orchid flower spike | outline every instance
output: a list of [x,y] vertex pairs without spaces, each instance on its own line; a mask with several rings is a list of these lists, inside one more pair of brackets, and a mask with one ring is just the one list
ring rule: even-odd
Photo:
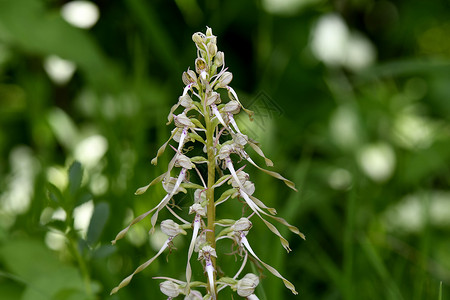
[[[174,150],[174,154],[168,161],[165,171],[146,185],[137,189],[135,195],[141,195],[160,183],[165,194],[155,201],[156,194],[147,198],[154,204],[146,212],[133,219],[128,226],[118,233],[112,243],[116,242],[126,236],[131,227],[151,215],[150,234],[154,232],[160,212],[167,208],[172,219],[163,220],[160,224],[161,231],[168,236],[157,253],[141,265],[131,274],[110,291],[112,295],[128,285],[134,276],[152,264],[167,248],[171,248],[173,239],[179,236],[189,235],[188,250],[177,252],[187,256],[185,271],[185,281],[162,276],[153,278],[165,280],[159,284],[160,290],[169,300],[182,296],[187,300],[217,300],[222,290],[229,288],[240,297],[252,300],[258,299],[255,290],[260,281],[257,275],[244,272],[250,263],[262,266],[281,280],[292,293],[297,294],[294,286],[275,269],[261,260],[253,250],[247,237],[253,225],[249,219],[255,215],[262,221],[272,233],[278,236],[284,249],[290,251],[289,243],[269,220],[274,220],[302,238],[305,237],[297,228],[278,216],[275,209],[267,206],[259,199],[257,186],[250,179],[250,174],[244,171],[246,165],[251,164],[257,169],[284,182],[287,186],[296,191],[295,184],[276,172],[259,166],[258,161],[248,155],[254,153],[263,159],[267,167],[273,167],[273,162],[266,157],[259,144],[238,127],[236,115],[242,110],[251,118],[254,113],[243,106],[236,91],[232,86],[233,74],[225,65],[225,54],[218,49],[217,38],[208,26],[205,33],[199,32],[192,34],[192,40],[195,44],[197,56],[192,67],[183,72],[181,79],[183,84],[177,101],[170,109],[166,124],[172,126],[169,137],[159,148],[150,164],[156,165],[160,157],[170,148]],[[233,266],[221,267],[221,263],[227,263],[221,243],[226,240],[231,240],[233,244],[233,253],[242,257],[234,269]],[[198,253],[198,259],[204,271],[204,275],[193,273],[192,259],[193,254]],[[234,211],[243,211],[240,215],[234,217],[230,214]],[[239,206],[238,210],[228,210],[229,205]],[[233,275],[227,276],[222,270],[231,270]],[[226,214],[226,219],[215,218]],[[181,193],[185,194],[182,200],[178,197]],[[223,190],[220,195],[216,195],[218,190]],[[232,201],[236,198],[244,201]],[[250,153],[248,146],[254,150]],[[227,205],[219,205],[227,201]]]

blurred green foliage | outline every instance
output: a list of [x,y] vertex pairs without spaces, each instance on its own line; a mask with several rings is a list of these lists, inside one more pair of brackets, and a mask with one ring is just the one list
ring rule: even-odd
[[[169,1],[155,0],[95,1],[101,13],[98,22],[90,29],[75,28],[61,17],[62,0],[0,0],[0,299],[163,299],[153,275],[183,276],[186,244],[180,243],[167,261],[160,259],[112,298],[108,291],[157,250],[158,240],[147,235],[148,223],[136,225],[126,241],[111,247],[109,242],[131,217],[152,208],[164,195],[158,187],[137,198],[132,193],[164,171],[168,158],[164,156],[156,168],[149,162],[169,133],[165,125],[167,113],[182,91],[181,73],[194,63],[195,51],[190,35],[211,26],[234,77],[233,84],[244,102],[258,113],[253,124],[239,119],[251,137],[257,138],[268,156],[275,162],[275,169],[298,184],[299,193],[293,193],[271,177],[249,170],[256,185],[256,195],[308,236],[306,242],[290,237],[293,253],[285,255],[275,236],[270,236],[261,224],[255,223],[252,244],[255,251],[296,285],[302,299],[447,299],[450,294],[450,122],[450,6],[448,1],[386,1],[362,0],[336,1],[314,0],[208,1],[184,0]],[[52,81],[45,63],[56,56],[72,62],[77,69],[65,84]],[[267,273],[256,293],[262,299],[293,299],[281,282]],[[333,61],[322,52],[336,50],[339,30],[354,38]],[[314,48],[319,25],[331,20],[332,33],[319,48]],[[363,67],[356,65],[361,54],[372,56]],[[176,203],[182,207],[186,203],[181,196]]]

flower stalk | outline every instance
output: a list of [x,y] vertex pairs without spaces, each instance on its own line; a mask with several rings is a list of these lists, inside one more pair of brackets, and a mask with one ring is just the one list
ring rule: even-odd
[[[208,173],[207,188],[206,192],[207,206],[207,224],[206,239],[207,243],[211,245],[211,247],[216,248],[215,231],[215,218],[216,213],[214,193],[215,173],[215,156],[213,144],[214,143],[213,138],[214,130],[212,126],[211,121],[209,117],[205,117],[207,140],[206,139],[207,145]],[[213,276],[208,277],[209,285],[213,287],[215,286],[215,275],[211,275]],[[212,257],[211,261],[211,265],[214,270],[216,269],[216,258]],[[214,299],[218,296],[215,295],[215,289],[210,293],[214,293],[213,297]]]
[[[117,234],[113,244],[125,236],[131,227],[145,218],[151,216],[151,235],[154,231],[159,213],[166,208],[173,215],[174,220],[168,219],[161,222],[161,229],[168,237],[161,249],[112,290],[112,294],[129,284],[133,277],[147,267],[171,245],[174,238],[180,235],[189,235],[190,239],[184,281],[167,277],[157,277],[153,279],[165,279],[160,285],[161,292],[170,300],[184,294],[186,300],[192,299],[215,300],[219,298],[219,292],[229,287],[241,297],[248,299],[258,299],[255,293],[255,288],[260,282],[260,276],[250,273],[242,275],[250,260],[258,262],[274,275],[280,279],[293,294],[298,294],[294,286],[275,269],[261,260],[254,252],[247,237],[252,224],[249,219],[255,215],[276,235],[280,238],[281,244],[289,253],[290,249],[288,242],[268,219],[272,219],[285,226],[293,233],[303,238],[305,237],[296,227],[286,222],[283,218],[275,216],[276,210],[267,206],[255,196],[255,184],[250,181],[250,175],[244,171],[245,166],[236,165],[242,161],[246,161],[261,171],[282,181],[289,187],[296,191],[294,183],[273,171],[260,167],[244,149],[248,145],[263,159],[268,167],[273,167],[272,161],[266,157],[256,142],[242,133],[234,116],[242,110],[251,118],[253,112],[243,107],[235,90],[230,86],[233,76],[225,66],[225,56],[217,47],[217,38],[212,33],[211,29],[207,28],[206,34],[196,32],[192,37],[197,49],[194,71],[189,69],[183,73],[182,80],[185,85],[177,103],[170,109],[167,126],[173,122],[175,126],[169,138],[158,150],[151,164],[157,164],[159,156],[163,155],[168,145],[173,149],[174,154],[167,167],[167,171],[136,191],[136,196],[146,192],[151,186],[161,183],[167,194],[156,206],[133,220],[128,226]],[[236,265],[233,278],[220,273],[220,258],[224,254],[217,251],[216,244],[231,239],[243,261]],[[250,208],[251,214],[238,216],[237,220],[229,219],[217,220],[216,215],[220,204],[235,199],[243,199],[235,205],[244,205]],[[188,189],[194,189],[194,201],[189,207],[189,215],[193,215],[192,219],[185,220],[168,205],[179,192],[186,193]],[[205,276],[200,281],[192,275],[191,260],[194,252],[198,253],[198,259],[202,265]],[[200,144],[205,154],[198,156],[189,156],[189,151]],[[198,177],[200,183],[192,182],[195,177],[190,175],[193,170]],[[225,189],[216,200],[215,189]],[[197,167],[206,163],[206,173]],[[221,95],[228,95],[227,99]],[[169,144],[173,140],[175,145]]]

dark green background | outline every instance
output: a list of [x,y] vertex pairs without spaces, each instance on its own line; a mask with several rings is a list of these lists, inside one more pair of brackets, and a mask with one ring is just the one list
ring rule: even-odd
[[[160,145],[169,137],[172,126],[165,127],[167,113],[182,92],[181,73],[193,64],[196,54],[190,35],[209,26],[218,37],[218,48],[225,52],[226,64],[235,77],[232,84],[244,104],[260,111],[256,130],[248,125],[246,131],[260,142],[264,151],[275,163],[274,169],[295,182],[300,192],[294,193],[280,182],[247,166],[256,187],[255,195],[278,210],[279,214],[298,227],[308,238],[304,241],[282,230],[291,242],[292,253],[286,254],[276,238],[256,219],[248,238],[257,254],[295,284],[299,294],[296,298],[268,271],[256,292],[260,299],[439,299],[439,286],[442,281],[442,299],[450,298],[450,126],[450,3],[444,0],[375,1],[367,0],[313,1],[280,14],[269,12],[261,1],[132,0],[118,1],[95,1],[100,9],[100,20],[89,30],[74,28],[63,21],[58,10],[67,1],[45,0],[0,0],[0,299],[87,299],[79,271],[80,260],[87,266],[97,299],[164,299],[153,276],[184,277],[188,237],[168,258],[166,253],[116,295],[109,298],[109,291],[142,262],[156,253],[146,240],[149,221],[139,224],[135,234],[143,239],[141,246],[124,239],[113,248],[109,243],[126,222],[127,211],[137,215],[154,206],[164,194],[159,186],[138,197],[133,192],[165,170],[171,149],[154,168],[150,163]],[[377,57],[373,65],[362,70],[353,70],[341,65],[329,66],[316,59],[310,47],[312,32],[317,20],[331,12],[341,16],[351,31],[365,36],[375,46]],[[83,181],[78,189],[79,170],[71,169],[71,186],[55,202],[48,198],[48,181],[55,169],[65,176],[74,159],[76,144],[94,134],[107,138],[107,151],[94,165],[85,165]],[[379,180],[368,175],[360,163],[361,154],[371,146],[396,158],[391,173]],[[72,208],[90,198],[83,198],[89,191],[97,208],[85,243],[77,232],[70,231]],[[42,65],[47,55],[56,55],[76,63],[77,70],[68,84],[58,85],[50,80]],[[63,230],[75,246],[56,251],[47,249],[45,235],[54,230]],[[47,223],[42,215],[61,206],[69,213],[68,222]],[[31,202],[26,210],[15,211],[8,208],[8,199],[21,193]],[[221,214],[225,217],[239,217],[241,206],[234,199]],[[187,207],[192,195],[176,198],[178,206]],[[371,157],[374,169],[384,162]],[[345,133],[339,126],[345,123],[350,127]],[[202,278],[201,270],[196,269],[193,275]],[[269,111],[263,109],[262,103],[269,103]]]

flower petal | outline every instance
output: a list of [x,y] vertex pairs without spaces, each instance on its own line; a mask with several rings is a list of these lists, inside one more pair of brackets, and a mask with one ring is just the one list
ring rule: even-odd
[[295,184],[291,181],[283,177],[283,176],[276,172],[267,170],[259,166],[248,156],[246,158],[247,162],[248,161],[254,166],[260,170],[278,179],[283,181],[286,185],[295,191],[297,191],[296,187],[295,189]]
[[170,237],[163,245],[157,254],[143,264],[138,267],[132,274],[127,277],[116,287],[111,291],[110,295],[114,294],[120,289],[124,287],[129,284],[134,275],[140,272],[150,265],[168,246],[170,241],[172,241]]
[[169,139],[158,149],[157,154],[151,161],[151,162],[153,165],[157,165],[157,161],[160,155],[161,156],[163,154],[169,142],[173,137],[175,135],[176,131],[173,131]]
[[264,158],[265,162],[267,166],[271,167],[273,166],[273,162],[268,158],[264,155],[263,151],[261,150],[259,146],[250,139],[249,138],[248,142],[254,151],[259,155]]
[[192,272],[190,262],[191,257],[193,253],[194,248],[196,239],[200,228],[200,219],[199,215],[196,215],[194,220],[194,224],[192,237],[189,248],[188,253],[187,265],[186,270],[186,280],[187,284],[186,289],[186,295],[190,294],[189,293],[189,285],[191,278]]
[[269,270],[272,274],[281,279],[286,287],[295,295],[299,293],[295,290],[295,286],[281,275],[276,269],[265,263],[255,254],[244,234],[242,232],[241,237],[241,242],[250,253],[255,258]]
[[137,223],[146,217],[156,209],[157,209],[162,205],[166,206],[165,205],[164,202],[168,201],[168,198],[170,201],[170,197],[169,199],[167,194],[157,206],[143,214],[134,219],[129,225],[117,234],[115,238],[112,242],[113,246],[117,241],[117,240],[122,239],[127,233],[131,227],[133,225]]

